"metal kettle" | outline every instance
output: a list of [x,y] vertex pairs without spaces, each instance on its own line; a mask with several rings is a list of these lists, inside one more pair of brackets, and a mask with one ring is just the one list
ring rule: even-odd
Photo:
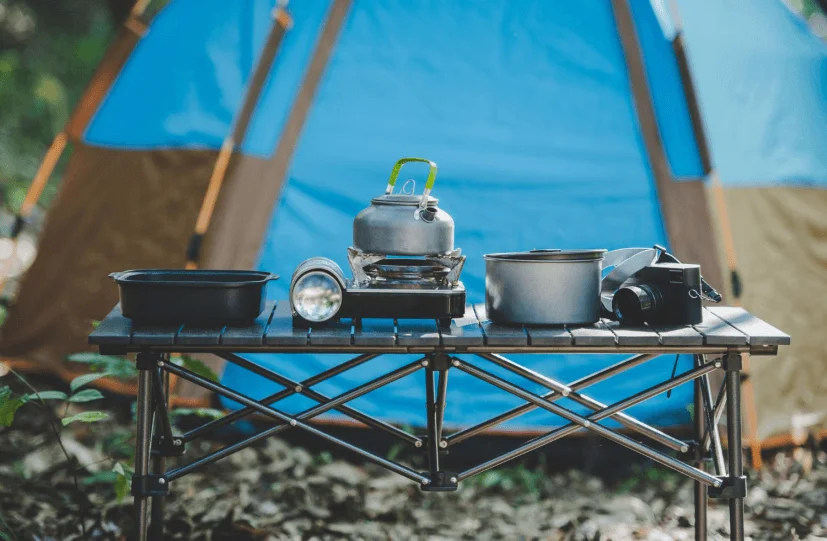
[[[384,194],[371,200],[371,205],[359,213],[354,220],[353,229],[353,246],[365,253],[392,255],[421,256],[432,256],[450,253],[454,247],[454,222],[449,214],[437,206],[439,200],[429,195],[436,179],[437,167],[434,162],[421,158],[402,158],[394,165]],[[412,162],[426,162],[430,167],[424,190],[421,196],[393,192],[400,171],[403,165]]]

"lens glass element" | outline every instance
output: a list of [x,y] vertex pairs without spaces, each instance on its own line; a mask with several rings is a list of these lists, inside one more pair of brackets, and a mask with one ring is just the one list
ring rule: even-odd
[[651,286],[642,284],[638,286],[629,286],[620,288],[614,295],[613,300],[613,310],[618,320],[626,322],[639,324],[648,321],[651,316],[660,308],[659,303],[660,294],[658,290]]
[[320,271],[313,271],[302,276],[294,286],[291,294],[293,306],[297,313],[306,320],[313,322],[325,322],[335,316],[342,304],[342,290],[338,281],[328,273]]

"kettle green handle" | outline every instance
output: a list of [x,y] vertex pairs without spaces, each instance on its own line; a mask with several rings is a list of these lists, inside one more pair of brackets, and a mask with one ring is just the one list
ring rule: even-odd
[[422,158],[408,157],[397,161],[392,170],[386,189],[386,194],[392,194],[399,172],[404,164],[412,162],[418,162],[427,163],[430,167],[422,198],[420,202],[420,207],[424,208],[427,204],[428,197],[435,182],[437,171],[437,166],[433,161]]

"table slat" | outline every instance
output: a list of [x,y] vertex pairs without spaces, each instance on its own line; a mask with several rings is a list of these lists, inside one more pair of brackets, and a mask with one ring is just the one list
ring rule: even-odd
[[396,330],[394,320],[388,319],[367,318],[354,321],[354,332],[353,339],[354,345],[375,346],[394,346],[396,343]]
[[435,346],[440,345],[440,336],[435,319],[397,319],[396,324],[398,335],[398,343],[402,346]]
[[739,307],[709,307],[708,310],[735,328],[748,336],[749,345],[756,346],[790,345],[790,336],[743,309]]
[[311,346],[333,346],[350,345],[352,338],[352,322],[350,318],[337,321],[329,321],[322,324],[311,327],[309,334],[309,342]]
[[269,345],[288,345],[303,346],[307,344],[308,338],[308,329],[293,326],[292,312],[289,301],[284,300],[278,302],[271,318],[265,337],[265,343]]
[[89,335],[88,342],[93,345],[128,345],[130,342],[132,327],[131,320],[122,316],[119,305],[116,305],[95,330]]
[[163,324],[133,323],[132,330],[131,344],[138,345],[174,345],[176,334],[182,325],[178,324]]
[[227,326],[220,338],[221,345],[250,346],[255,346],[264,344],[263,336],[266,330],[275,305],[274,301],[267,301],[264,308],[261,313],[252,324],[244,326]]
[[660,337],[658,333],[647,327],[625,326],[616,321],[611,321],[603,319],[602,322],[607,328],[615,334],[616,338],[616,342],[618,346],[656,346],[660,344]]
[[514,325],[505,325],[492,322],[487,319],[486,309],[484,304],[475,304],[474,309],[480,322],[485,339],[485,343],[490,346],[528,346],[528,336],[525,330],[522,326]]
[[656,326],[651,328],[660,334],[661,338],[661,344],[664,346],[699,346],[704,344],[704,336],[690,326],[670,327],[658,327]]
[[574,339],[574,346],[612,346],[616,345],[616,338],[614,334],[600,322],[586,326],[571,326],[567,327]]
[[202,327],[189,325],[185,324],[177,333],[175,341],[176,345],[219,345],[221,342],[221,336],[226,326],[210,326]]
[[443,344],[447,346],[480,346],[484,345],[484,340],[480,323],[472,306],[466,305],[464,317],[452,319],[451,326],[440,326],[439,331],[441,335]]
[[527,326],[525,329],[528,335],[530,345],[535,346],[572,346],[574,338],[567,328],[563,327],[533,327]]
[[706,309],[703,309],[703,322],[694,326],[695,329],[704,335],[704,340],[706,345],[727,345],[738,346],[747,344],[747,339],[746,335],[732,327],[728,323]]

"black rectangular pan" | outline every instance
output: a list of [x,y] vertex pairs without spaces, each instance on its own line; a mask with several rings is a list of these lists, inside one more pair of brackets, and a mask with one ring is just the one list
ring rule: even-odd
[[109,274],[119,286],[121,310],[124,316],[140,322],[164,322],[235,325],[251,323],[258,316],[263,308],[265,287],[267,282],[279,278],[275,274],[259,271],[225,270],[140,269]]

